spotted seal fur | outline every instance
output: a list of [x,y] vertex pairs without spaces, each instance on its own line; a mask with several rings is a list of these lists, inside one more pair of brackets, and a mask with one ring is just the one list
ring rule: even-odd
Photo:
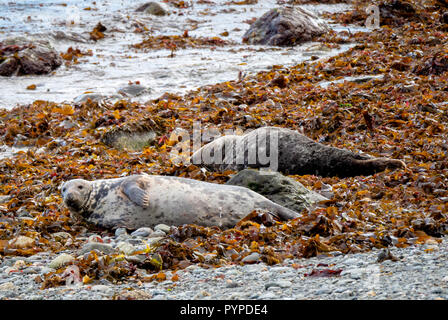
[[76,179],[65,182],[61,187],[63,200],[74,218],[82,218],[91,223],[101,227],[114,229],[120,227],[125,227],[129,229],[137,229],[141,227],[150,227],[162,223],[169,225],[196,224],[206,226],[217,226],[223,228],[231,228],[240,220],[256,209],[265,210],[282,221],[298,217],[298,213],[274,203],[261,195],[245,187],[226,185],[204,182],[186,178],[142,174],[119,178],[89,181],[81,179]]
[[[355,153],[347,150],[321,144],[293,130],[276,127],[262,127],[240,136],[236,135],[223,136],[205,145],[194,153],[191,158],[192,163],[205,167],[213,171],[221,171],[229,170],[240,171],[247,168],[259,168],[268,167],[273,170],[292,175],[303,175],[310,174],[322,176],[330,176],[349,177],[363,175],[367,176],[387,169],[407,168],[403,161],[393,159],[372,157],[368,155]],[[261,162],[260,154],[267,160],[276,161],[275,169],[271,167],[272,163]],[[256,150],[256,160],[251,154],[251,150]],[[276,143],[276,149],[271,148],[271,141]],[[276,151],[277,156],[271,153],[271,149]]]

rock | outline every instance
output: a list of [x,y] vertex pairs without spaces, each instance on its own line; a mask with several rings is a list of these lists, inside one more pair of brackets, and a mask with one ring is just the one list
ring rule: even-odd
[[133,245],[126,242],[119,242],[117,245],[117,247],[120,251],[126,255],[132,255],[136,250],[136,249]]
[[142,122],[129,123],[125,125],[120,127],[116,127],[104,133],[101,138],[101,141],[108,146],[119,150],[128,149],[136,151],[140,151],[146,147],[150,145],[155,141],[157,134],[157,127],[155,123],[151,120],[141,121]]
[[9,246],[13,248],[18,248],[20,249],[32,247],[35,243],[35,240],[31,238],[24,236],[19,236],[9,241]]
[[147,300],[152,298],[151,294],[139,289],[130,290],[126,290],[126,289],[121,291],[118,295],[114,297],[117,300]]
[[13,290],[17,288],[12,282],[5,282],[7,283],[0,284],[0,291],[9,291]]
[[287,208],[297,212],[301,212],[304,209],[311,206],[319,201],[328,200],[328,199],[317,193],[306,188],[300,183],[291,178],[284,176],[280,173],[276,172],[265,172],[252,169],[244,169],[231,178],[226,184],[242,186],[246,187],[264,196],[270,200]]
[[164,16],[169,14],[169,12],[165,5],[160,3],[154,2],[148,2],[138,7],[135,11],[138,12],[142,12],[153,15],[160,16]]
[[165,233],[166,234],[170,233],[171,227],[165,224],[159,224],[154,227],[154,231],[161,231]]
[[59,67],[62,63],[62,59],[57,51],[53,48],[48,40],[38,39],[28,39],[24,37],[11,37],[0,42],[0,76],[27,75],[36,75],[47,74]]
[[393,255],[391,254],[389,249],[383,249],[379,254],[377,258],[377,262],[380,263],[386,260],[398,261],[399,259]]
[[18,260],[14,263],[13,268],[17,270],[21,270],[25,268],[26,266],[26,264],[24,260]]
[[106,285],[99,284],[97,285],[93,285],[91,288],[92,291],[96,291],[107,292],[114,290],[112,288]]
[[380,25],[401,25],[407,22],[412,19],[418,19],[419,15],[414,7],[410,2],[401,0],[384,0],[378,5],[380,18]]
[[90,235],[87,241],[87,242],[91,243],[94,242],[99,243],[103,243],[103,239],[101,238],[102,237],[96,234],[91,234],[93,235]]
[[128,235],[127,234],[127,232],[126,228],[117,228],[115,231],[115,237],[124,236]]
[[315,36],[322,34],[330,29],[325,22],[309,11],[298,7],[279,7],[271,10],[267,12],[253,23],[243,37],[243,42],[250,44],[257,44],[279,46],[291,46],[309,41]]
[[151,89],[138,84],[131,84],[129,85],[128,85],[119,89],[118,92],[120,94],[126,97],[134,97],[149,93]]
[[140,228],[131,233],[131,236],[147,237],[153,233],[153,230],[151,228],[147,227],[143,227],[141,228]]
[[49,267],[54,269],[58,269],[63,266],[67,265],[73,262],[75,259],[73,256],[65,253],[62,253],[50,262]]
[[89,242],[83,246],[79,253],[81,255],[89,252],[93,250],[97,250],[105,254],[111,254],[115,252],[115,250],[111,245],[103,243],[95,242]]
[[270,282],[264,285],[266,290],[270,288],[270,287],[274,287],[287,288],[291,287],[292,285],[291,281],[285,280],[279,280],[274,282]]
[[95,101],[97,102],[102,100],[106,98],[107,97],[99,93],[85,93],[81,95],[80,95],[75,98],[74,98],[73,102],[77,104],[80,104],[87,101],[89,98],[91,101]]
[[56,40],[61,40],[77,42],[83,43],[87,43],[89,39],[86,37],[80,34],[73,32],[64,32],[59,30],[57,31],[52,32],[51,36]]
[[241,260],[244,263],[253,263],[258,262],[261,256],[258,252],[252,252],[252,253],[245,257]]

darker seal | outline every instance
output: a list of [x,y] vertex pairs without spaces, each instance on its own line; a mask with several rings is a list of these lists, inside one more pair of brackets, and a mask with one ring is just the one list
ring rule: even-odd
[[[247,168],[268,168],[289,175],[303,175],[312,174],[326,177],[330,176],[349,177],[363,175],[369,175],[389,169],[406,168],[404,162],[395,159],[381,158],[375,158],[367,155],[359,154],[346,150],[317,143],[311,139],[290,129],[274,127],[262,127],[241,136],[231,135],[221,137],[207,144],[195,152],[191,158],[192,163],[205,167],[213,171],[222,171],[229,170],[240,171]],[[276,161],[276,166],[272,168],[272,161]],[[271,163],[265,163],[268,159]]]

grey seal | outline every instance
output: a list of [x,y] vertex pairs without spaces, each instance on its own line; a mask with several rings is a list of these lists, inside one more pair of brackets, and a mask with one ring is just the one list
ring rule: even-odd
[[301,216],[297,213],[273,202],[263,196],[245,187],[226,185],[204,182],[186,178],[142,174],[119,178],[89,181],[81,179],[70,180],[62,184],[61,188],[63,200],[74,218],[84,219],[88,222],[101,227],[113,229],[120,227],[125,227],[129,229],[137,229],[141,227],[152,227],[161,223],[170,225],[195,224],[205,226],[217,226],[223,228],[231,228],[239,221],[254,210],[259,209],[264,210],[280,220],[288,220]]
[[264,168],[268,167],[272,170],[281,172],[287,175],[302,175],[311,174],[321,176],[328,176],[349,177],[361,175],[370,175],[388,169],[407,168],[403,161],[394,159],[372,157],[368,155],[355,153],[351,151],[321,144],[293,130],[276,127],[262,127],[242,135],[229,135],[220,137],[202,147],[191,155],[191,163],[208,168],[213,171],[224,171],[229,170],[240,171],[247,168]]

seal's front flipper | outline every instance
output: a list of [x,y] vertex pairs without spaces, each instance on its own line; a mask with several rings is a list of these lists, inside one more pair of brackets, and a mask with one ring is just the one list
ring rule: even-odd
[[149,200],[150,196],[148,190],[141,188],[144,187],[142,182],[141,184],[136,180],[131,180],[123,182],[122,186],[122,190],[125,195],[133,202],[137,205],[143,207],[148,207],[149,203]]

